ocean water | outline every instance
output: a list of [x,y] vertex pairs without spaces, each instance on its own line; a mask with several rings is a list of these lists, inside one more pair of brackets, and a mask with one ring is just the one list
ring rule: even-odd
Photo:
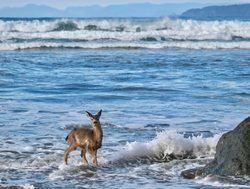
[[[203,166],[213,159],[217,142],[222,134],[234,128],[240,121],[249,116],[250,94],[250,21],[207,21],[156,19],[17,19],[1,19],[0,24],[0,176],[0,187],[33,188],[178,188],[250,188],[250,177],[227,177],[211,176],[189,180],[183,179],[180,175],[182,170]],[[98,150],[99,167],[92,166],[91,157],[87,157],[90,163],[88,167],[83,166],[79,149],[69,155],[69,165],[64,165],[63,154],[67,146],[65,138],[74,127],[84,127],[91,124],[84,111],[96,112],[103,109],[101,120],[104,135],[102,148]]]
[[230,21],[204,21],[171,19],[165,18],[160,19],[147,18],[143,19],[0,19],[0,50],[15,50],[35,48],[76,48],[89,49],[112,48],[147,48],[151,49],[174,48],[209,49],[230,49],[235,48],[246,49],[250,49],[250,21],[240,21],[234,20]]

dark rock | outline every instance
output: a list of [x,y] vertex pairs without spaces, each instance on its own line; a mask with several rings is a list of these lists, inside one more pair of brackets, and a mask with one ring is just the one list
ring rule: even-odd
[[84,29],[87,30],[98,30],[98,27],[95,25],[90,24],[90,25],[85,26]]
[[223,134],[218,143],[216,147],[216,151],[215,158],[211,163],[207,165],[204,169],[207,174],[230,175],[230,176],[243,175],[250,175],[250,117],[241,122],[234,130],[227,133]]
[[157,41],[157,39],[153,37],[146,37],[141,39],[142,41],[146,41],[150,42]]
[[181,176],[186,179],[193,179],[198,176],[203,176],[204,173],[202,168],[195,168],[197,169],[192,169],[186,170],[181,172]]
[[71,21],[65,21],[67,22],[61,21],[63,22],[59,22],[58,21],[57,26],[53,31],[72,31],[79,30],[79,29],[76,23],[75,23]]
[[136,32],[141,32],[141,28],[139,27],[137,27],[136,30]]
[[182,176],[187,179],[192,179],[198,176],[205,176],[209,174],[216,175],[229,176],[250,175],[250,116],[243,121],[233,130],[227,133],[223,134],[218,143],[216,147],[216,152],[214,160],[208,164],[203,168],[196,169],[186,170],[181,173]]
[[125,29],[125,27],[121,25],[121,26],[116,27],[115,30],[118,32],[123,32]]

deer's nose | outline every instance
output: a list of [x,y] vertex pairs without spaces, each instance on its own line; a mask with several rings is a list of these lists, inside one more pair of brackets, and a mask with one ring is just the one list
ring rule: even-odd
[[99,122],[95,121],[92,123],[96,124]]

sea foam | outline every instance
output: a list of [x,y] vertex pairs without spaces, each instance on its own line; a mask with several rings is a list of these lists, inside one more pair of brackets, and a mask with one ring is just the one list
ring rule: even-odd
[[102,48],[186,48],[202,49],[231,48],[237,48],[250,49],[250,21],[205,21],[185,20],[164,18],[162,19],[76,19],[36,20],[18,20],[8,21],[0,20],[0,39],[1,43],[0,50],[11,50],[37,48],[91,48],[95,49]]
[[164,131],[159,133],[158,133],[156,137],[152,140],[144,142],[133,142],[129,143],[117,152],[114,156],[112,161],[114,162],[122,160],[129,161],[133,161],[134,159],[143,158],[154,159],[159,160],[163,160],[169,161],[168,156],[171,155],[182,157],[186,156],[186,154],[190,155],[192,158],[197,157],[210,157],[214,156],[215,152],[216,145],[221,135],[219,134],[214,135],[213,137],[205,138],[202,136],[196,136],[185,138],[183,134],[181,134],[176,131]]
[[175,42],[153,43],[149,43],[127,42],[116,42],[118,43],[108,42],[102,43],[98,42],[90,43],[92,42],[86,43],[76,43],[72,42],[66,43],[60,42],[62,43],[48,42],[25,42],[23,43],[0,43],[0,50],[2,51],[21,50],[29,49],[52,48],[61,48],[84,49],[113,49],[118,48],[118,49],[122,48],[127,49],[136,49],[140,48],[145,49],[154,49],[175,48],[198,49],[250,49],[250,42],[228,42],[224,43],[218,42]]

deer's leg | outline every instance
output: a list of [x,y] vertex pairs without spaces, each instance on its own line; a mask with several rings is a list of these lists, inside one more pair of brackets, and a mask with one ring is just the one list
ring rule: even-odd
[[88,164],[88,162],[86,158],[86,149],[87,148],[83,147],[81,149],[81,156],[85,166],[89,165]]
[[96,166],[98,165],[97,162],[97,150],[93,149],[95,148],[90,148],[89,151],[92,157],[93,164]]
[[68,157],[69,153],[70,153],[76,149],[76,147],[74,146],[70,146],[65,150],[64,155],[64,159],[66,166],[68,163]]

